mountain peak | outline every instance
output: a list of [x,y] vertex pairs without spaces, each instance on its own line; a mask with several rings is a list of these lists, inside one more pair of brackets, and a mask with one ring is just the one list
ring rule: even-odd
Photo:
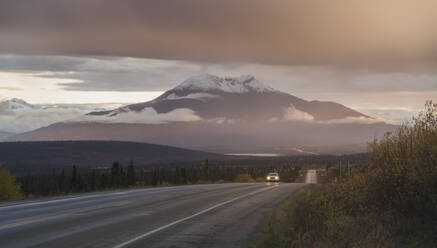
[[173,89],[177,91],[189,90],[206,92],[204,91],[221,91],[229,93],[244,93],[252,91],[261,92],[269,92],[274,91],[274,89],[265,85],[261,82],[251,75],[244,75],[237,77],[225,77],[223,78],[216,76],[208,74],[203,74],[195,76],[189,78]]
[[0,102],[0,103],[7,104],[8,108],[11,109],[28,108],[33,108],[33,105],[32,105],[21,99],[17,98],[9,98],[11,99],[6,99]]
[[23,104],[28,104],[27,102],[22,99],[18,98],[7,98],[3,101],[6,102],[11,102]]

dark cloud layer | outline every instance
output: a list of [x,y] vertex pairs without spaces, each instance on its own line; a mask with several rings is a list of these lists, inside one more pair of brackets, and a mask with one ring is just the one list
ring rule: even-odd
[[432,68],[437,60],[437,0],[332,0],[328,1],[314,0],[161,0],[78,0],[70,1],[48,0],[19,1],[13,0],[1,0],[0,5],[0,53],[66,54],[83,55],[108,55],[210,61],[242,61],[289,64],[329,64],[347,66],[367,66],[400,70],[424,68]]
[[[174,87],[190,76],[206,73],[222,76],[237,76],[245,74],[252,74],[265,83],[277,89],[295,94],[316,93],[333,93],[358,94],[366,92],[382,93],[405,92],[431,92],[437,90],[437,72],[382,72],[369,71],[355,68],[346,70],[338,67],[324,66],[271,65],[248,63],[211,63],[174,60],[166,60],[142,58],[95,56],[87,57],[58,56],[0,55],[0,72],[12,72],[44,78],[59,79],[58,86],[65,90],[76,91],[122,91],[126,92],[145,91],[164,91]],[[19,89],[20,85],[4,85],[3,89]]]

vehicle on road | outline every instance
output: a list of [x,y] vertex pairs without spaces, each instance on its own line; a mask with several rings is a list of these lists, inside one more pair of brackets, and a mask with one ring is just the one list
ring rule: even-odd
[[277,173],[272,172],[268,174],[266,178],[267,181],[270,182],[279,182],[280,178],[279,180],[279,174]]

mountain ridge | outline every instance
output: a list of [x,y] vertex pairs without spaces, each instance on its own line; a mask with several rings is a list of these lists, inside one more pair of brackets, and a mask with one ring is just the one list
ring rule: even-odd
[[[81,141],[53,141],[31,142],[0,142],[0,164],[15,171],[25,170],[28,168],[49,169],[70,168],[73,164],[79,167],[88,168],[94,168],[100,166],[110,166],[113,162],[117,161],[127,166],[131,159],[137,165],[144,165],[203,161],[206,159],[225,159],[229,156],[169,146],[146,143],[115,141],[97,141],[83,140]],[[238,159],[236,156],[232,158]]]

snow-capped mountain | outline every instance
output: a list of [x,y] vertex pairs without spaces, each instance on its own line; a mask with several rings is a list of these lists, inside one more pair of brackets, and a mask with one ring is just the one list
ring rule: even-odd
[[222,78],[206,74],[192,77],[173,88],[152,101],[125,106],[116,110],[90,113],[89,116],[106,116],[109,122],[111,118],[123,122],[123,117],[127,120],[132,117],[132,112],[143,115],[156,111],[157,116],[161,114],[171,115],[174,111],[185,112],[186,116],[190,116],[189,120],[212,120],[237,122],[242,121],[261,121],[269,122],[292,121],[323,121],[347,119],[372,119],[365,115],[339,104],[331,102],[307,101],[285,93],[277,91],[265,85],[254,77],[249,75],[237,77],[230,77]]
[[274,91],[274,89],[257,80],[254,76],[250,75],[243,75],[239,77],[228,77],[222,78],[215,76],[207,74],[203,74],[196,76],[192,77],[181,83],[181,84],[172,90],[177,91],[220,91],[230,93],[246,93],[251,91],[262,92],[270,92]]
[[11,98],[13,99],[3,101],[2,103],[4,104],[8,104],[10,110],[25,109],[32,109],[36,108],[36,107],[28,103],[21,99],[15,98]]
[[[382,122],[334,102],[308,101],[268,87],[252,76],[230,77],[222,78],[210,75],[201,75],[190,78],[151,101],[129,105],[107,111],[93,111],[73,121],[58,123],[30,132],[14,136],[8,140],[20,141],[25,140],[112,140],[135,141],[183,147],[207,151],[230,153],[250,153],[254,152],[269,153],[295,153],[305,147],[315,146],[320,147],[344,147],[350,144],[361,144],[394,129],[394,126]],[[323,153],[324,149],[318,149],[317,153]],[[326,149],[331,153],[332,149]]]

